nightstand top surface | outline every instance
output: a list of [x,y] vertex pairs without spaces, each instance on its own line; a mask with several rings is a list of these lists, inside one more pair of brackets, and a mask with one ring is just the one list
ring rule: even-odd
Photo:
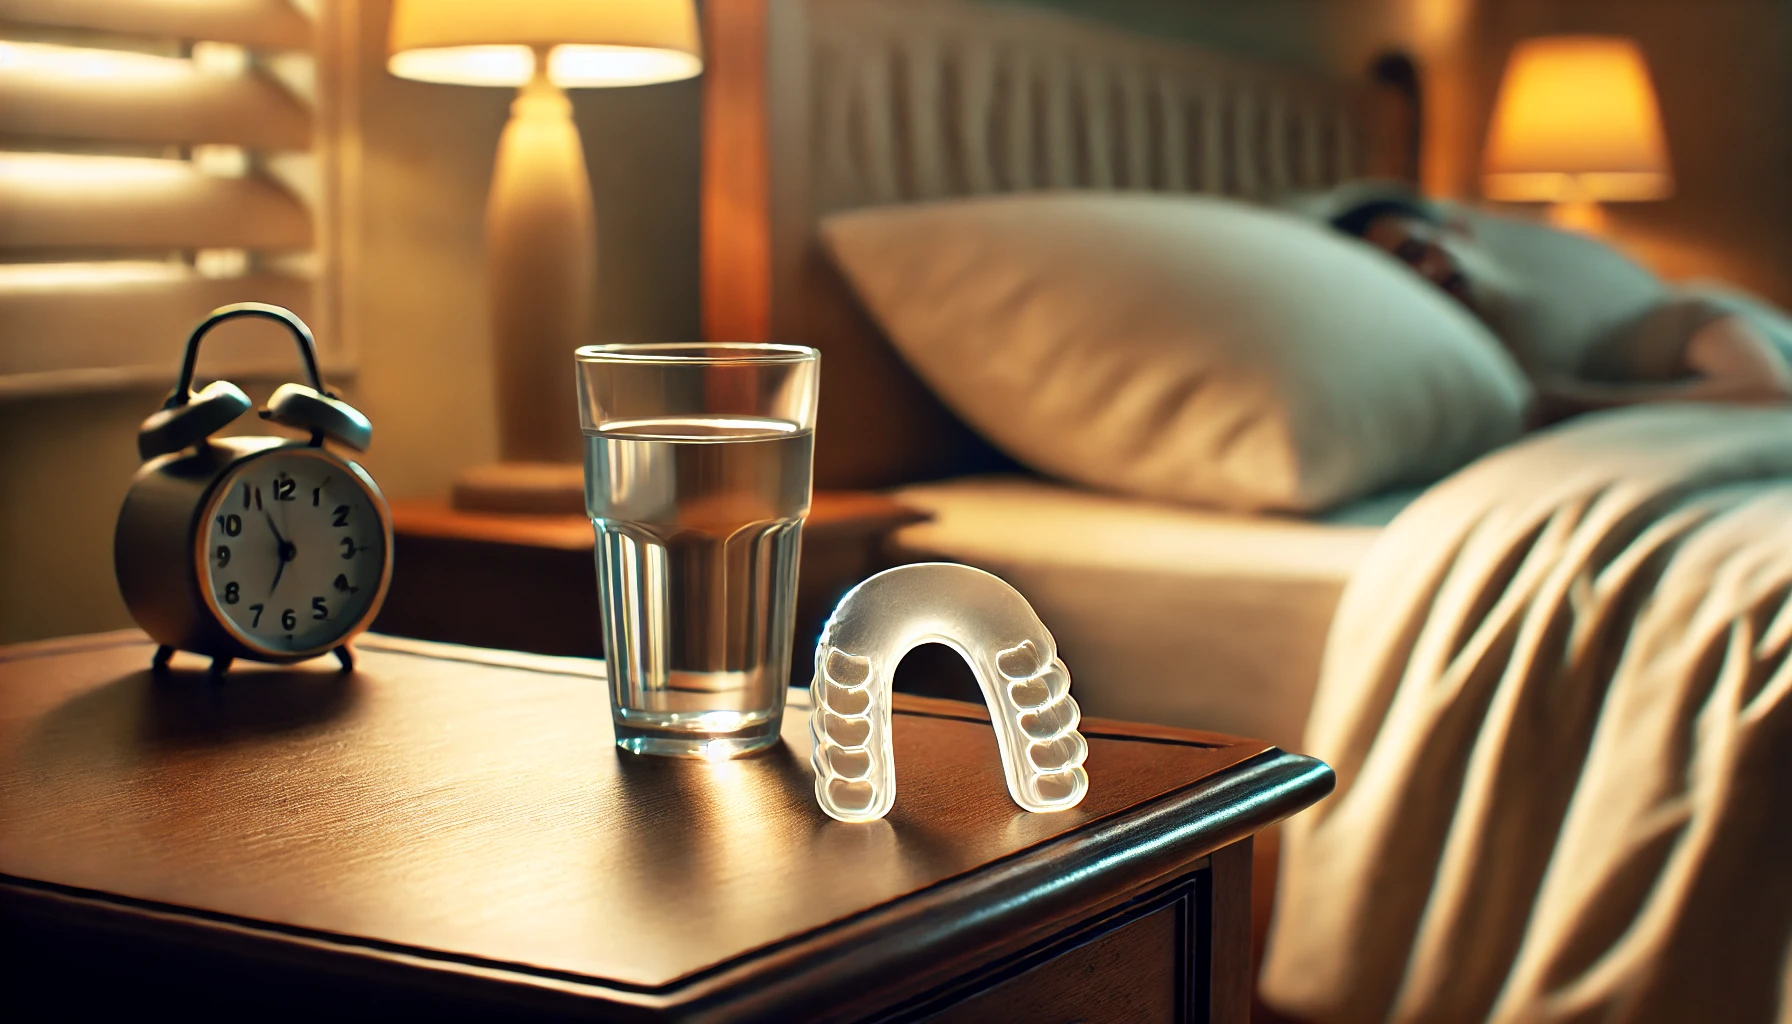
[[0,882],[128,903],[322,942],[344,942],[627,992],[653,992],[890,908],[930,891],[1099,843],[1125,844],[1103,827],[1189,807],[1178,842],[1203,841],[1195,803],[1203,788],[1276,766],[1276,780],[1250,785],[1251,821],[1214,822],[1205,851],[1316,800],[1331,784],[1325,767],[1252,740],[1088,720],[1090,793],[1081,807],[1055,814],[1025,814],[1007,798],[992,732],[979,707],[900,697],[895,729],[899,797],[890,817],[867,826],[831,822],[813,802],[805,691],[793,691],[780,745],[759,757],[720,763],[635,757],[614,748],[601,664],[365,636],[356,673],[338,676],[324,661],[287,669],[247,665],[216,686],[187,655],[159,682],[147,672],[152,646],[138,634],[121,632],[0,650]]

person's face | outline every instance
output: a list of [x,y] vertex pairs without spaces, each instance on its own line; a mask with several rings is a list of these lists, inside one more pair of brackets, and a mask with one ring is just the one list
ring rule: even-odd
[[1464,250],[1468,242],[1466,232],[1458,227],[1436,224],[1422,218],[1405,214],[1390,214],[1375,218],[1362,235],[1366,241],[1386,251],[1410,266],[1423,277],[1473,310],[1477,308],[1473,285],[1464,268]]

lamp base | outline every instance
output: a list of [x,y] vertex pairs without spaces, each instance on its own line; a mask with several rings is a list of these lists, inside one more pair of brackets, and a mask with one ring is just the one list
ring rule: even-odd
[[[569,100],[538,67],[538,73],[519,93],[499,142],[487,212],[486,248],[491,320],[491,352],[500,457],[507,462],[574,463],[581,458],[582,444],[572,386],[574,350],[594,340],[591,297],[596,275],[597,242],[589,178]],[[512,494],[535,490],[538,472],[524,471],[501,489]]]
[[465,511],[517,514],[585,514],[584,467],[576,463],[502,462],[474,468],[463,473],[454,483],[450,502],[455,509]]
[[1547,221],[1551,226],[1561,230],[1593,236],[1605,235],[1608,223],[1604,208],[1596,201],[1580,199],[1569,199],[1552,204],[1547,213]]

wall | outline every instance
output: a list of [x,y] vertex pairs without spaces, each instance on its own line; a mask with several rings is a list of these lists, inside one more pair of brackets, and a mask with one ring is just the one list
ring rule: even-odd
[[0,643],[130,624],[111,577],[111,530],[128,481],[137,464],[134,433],[138,422],[157,407],[159,395],[147,392],[0,403]]

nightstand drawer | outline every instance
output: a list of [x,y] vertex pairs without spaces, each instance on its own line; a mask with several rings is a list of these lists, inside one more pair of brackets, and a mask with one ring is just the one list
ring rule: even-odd
[[999,1021],[1025,1021],[1040,1024],[1151,1024],[1186,1021],[1189,992],[1195,981],[1188,931],[1194,886],[1185,884],[1165,903],[1045,959],[923,1019],[932,1024],[992,1024]]

